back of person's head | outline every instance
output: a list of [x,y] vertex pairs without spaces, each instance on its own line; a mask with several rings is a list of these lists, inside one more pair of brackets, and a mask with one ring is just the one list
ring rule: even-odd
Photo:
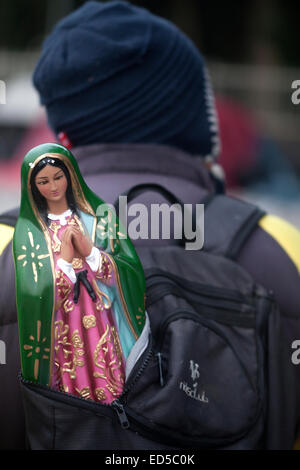
[[97,2],[89,1],[59,22],[44,43],[42,53],[35,70],[33,80],[47,113],[50,126],[57,135],[62,133],[67,136],[73,146],[101,143],[154,143],[174,146],[193,154],[216,157],[219,151],[218,128],[213,95],[207,71],[202,57],[192,41],[172,23],[124,1]]

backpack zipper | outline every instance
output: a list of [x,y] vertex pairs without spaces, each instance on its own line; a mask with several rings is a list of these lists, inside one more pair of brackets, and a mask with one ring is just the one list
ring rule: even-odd
[[[167,273],[163,275],[160,273],[156,273],[146,277],[147,294],[146,298],[148,307],[155,303],[167,294],[172,294],[177,295],[180,291],[181,296],[191,303],[199,304],[205,307],[226,310],[230,310],[241,314],[252,318],[255,311],[254,305],[245,304],[245,299],[246,298],[234,291],[227,291],[226,289],[216,288],[202,284],[191,283],[187,283]],[[150,280],[152,277],[152,283]]]
[[180,286],[176,285],[168,280],[166,281],[160,279],[153,283],[147,285],[146,310],[167,295],[179,296],[186,300],[195,310],[200,310],[199,316],[225,324],[233,326],[238,326],[246,328],[255,328],[255,311],[254,307],[241,302],[240,300],[235,302],[225,302],[219,298],[211,298],[207,300],[206,293],[197,293],[197,295],[189,295],[188,290],[183,291]]
[[[192,281],[188,281],[184,280],[177,276],[157,268],[144,270],[147,282],[152,278],[159,277],[166,281],[166,278],[175,283],[181,285],[186,289],[197,294],[199,293],[199,290],[203,292],[204,291],[206,296],[215,298],[216,297],[222,300],[231,300],[235,302],[241,302],[244,300],[244,296],[233,289],[229,289],[205,284]],[[153,285],[150,281],[149,286]],[[159,281],[154,281],[155,284]]]
[[[132,379],[124,389],[121,395],[110,404],[98,403],[80,396],[77,396],[64,391],[56,390],[49,386],[40,384],[24,378],[20,373],[20,379],[23,383],[56,395],[61,399],[65,398],[69,401],[78,400],[80,401],[89,408],[93,408],[95,411],[99,410],[99,406],[102,410],[107,409],[111,409],[116,413],[121,426],[123,429],[127,429],[131,426],[129,420],[124,408],[126,397],[139,379],[147,366],[153,354],[152,347],[151,334],[146,356],[141,366]],[[131,377],[134,368],[130,375]]]
[[134,377],[124,389],[121,395],[115,400],[110,405],[115,409],[119,419],[121,425],[123,429],[127,429],[131,426],[124,408],[124,406],[126,403],[126,398],[127,394],[131,391],[143,373],[147,366],[153,354],[152,345],[151,334],[150,336],[150,341],[149,350],[143,363]]

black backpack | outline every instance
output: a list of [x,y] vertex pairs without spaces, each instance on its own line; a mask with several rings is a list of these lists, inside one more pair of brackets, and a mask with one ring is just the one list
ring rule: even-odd
[[[274,391],[270,386],[280,382],[276,356],[279,342],[277,325],[279,312],[271,293],[255,283],[251,276],[235,262],[235,258],[264,213],[253,205],[222,195],[209,195],[205,202],[205,242],[203,251],[187,251],[180,245],[152,247],[141,246],[137,250],[145,270],[146,282],[146,309],[150,320],[151,332],[148,345],[131,372],[122,395],[110,405],[103,405],[29,382],[20,377],[24,402],[28,443],[31,449],[155,450],[168,449],[261,449],[280,448],[281,430],[274,426],[272,410],[280,398],[280,386]],[[141,185],[126,192],[129,201],[145,190],[159,190],[172,204],[176,198],[166,190],[156,185]]]

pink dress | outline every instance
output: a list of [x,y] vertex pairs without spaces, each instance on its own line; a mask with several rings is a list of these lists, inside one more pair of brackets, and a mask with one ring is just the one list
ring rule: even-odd
[[61,238],[68,225],[76,224],[81,226],[80,220],[75,216],[71,215],[65,218],[65,225],[61,224],[59,219],[50,221],[49,231],[52,241],[52,248],[56,270],[56,310],[54,322],[54,352],[51,383],[51,387],[79,396],[99,402],[108,404],[121,395],[124,386],[125,368],[125,362],[117,328],[114,317],[112,303],[108,295],[101,291],[97,283],[98,279],[107,286],[117,285],[113,265],[106,253],[100,252],[100,263],[94,272],[85,259],[74,258],[72,265],[75,273],[84,270],[88,271],[87,278],[93,288],[97,298],[94,303],[85,287],[81,283],[79,299],[76,305],[73,300],[74,292],[74,284],[59,266]]

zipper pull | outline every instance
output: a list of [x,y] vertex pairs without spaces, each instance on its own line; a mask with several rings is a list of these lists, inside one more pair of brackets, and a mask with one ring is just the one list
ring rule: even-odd
[[115,400],[112,404],[112,405],[116,411],[117,414],[122,428],[124,429],[128,429],[130,426],[130,424],[124,409],[124,406],[118,401],[120,400]]
[[160,378],[160,386],[162,387],[164,386],[164,382],[162,368],[162,356],[160,352],[156,354],[156,355],[158,359],[159,374]]

